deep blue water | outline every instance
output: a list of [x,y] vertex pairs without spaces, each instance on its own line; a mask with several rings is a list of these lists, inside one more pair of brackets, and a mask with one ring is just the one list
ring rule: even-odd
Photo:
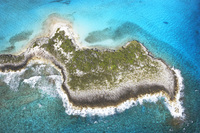
[[[185,90],[184,90],[183,105],[185,109],[186,119],[180,124],[171,116],[162,99],[156,103],[152,103],[146,102],[142,105],[135,106],[121,113],[105,117],[94,116],[90,117],[72,116],[67,115],[61,99],[55,90],[56,84],[60,85],[60,74],[49,65],[40,64],[32,66],[28,66],[24,72],[19,72],[11,74],[0,74],[0,132],[36,132],[40,131],[53,132],[131,132],[200,132],[200,67],[200,1],[198,0],[135,0],[95,0],[91,1],[87,0],[82,1],[78,0],[33,0],[35,1],[26,0],[14,1],[0,0],[0,53],[15,53],[19,51],[32,39],[41,31],[43,22],[52,14],[60,16],[73,22],[74,30],[79,35],[82,45],[91,46],[102,46],[112,48],[122,45],[130,40],[137,40],[144,44],[154,56],[161,58],[170,66],[179,69],[184,79]],[[33,81],[39,78],[35,84],[27,84],[27,80]],[[97,38],[95,41],[87,38]],[[55,75],[57,80],[52,80]]]

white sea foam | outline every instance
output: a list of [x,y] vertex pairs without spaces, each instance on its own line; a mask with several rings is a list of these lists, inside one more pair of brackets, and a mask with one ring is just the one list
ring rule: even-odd
[[184,111],[184,107],[182,105],[182,101],[180,101],[180,97],[181,99],[184,95],[183,90],[184,89],[183,78],[181,75],[181,71],[177,69],[171,68],[175,71],[177,78],[178,76],[178,83],[179,89],[177,94],[175,98],[175,101],[170,103],[169,100],[168,102],[166,98],[166,103],[167,107],[169,110],[172,116],[177,117],[183,118],[184,120],[185,116]]
[[47,80],[52,80],[54,83],[45,82],[44,84],[39,87],[42,91],[43,94],[46,94],[52,97],[59,97],[59,94],[56,88],[61,88],[62,80],[61,76],[59,75],[49,75],[51,76],[47,76]]
[[180,118],[184,119],[185,115],[184,114],[184,108],[182,107],[182,103],[180,100],[180,99],[183,95],[183,94],[182,90],[184,89],[183,80],[183,79],[181,76],[180,70],[174,69],[175,73],[178,78],[179,89],[178,93],[174,102],[170,102],[164,95],[162,92],[155,94],[147,94],[137,99],[136,101],[131,99],[124,102],[116,107],[113,106],[101,108],[91,108],[89,107],[85,108],[81,108],[73,106],[71,102],[70,104],[68,97],[61,89],[57,89],[58,92],[61,97],[63,102],[63,106],[65,107],[65,112],[69,115],[79,115],[83,117],[88,116],[86,115],[92,116],[96,115],[101,116],[106,116],[115,114],[117,112],[123,112],[123,111],[139,104],[143,104],[144,101],[153,102],[155,103],[162,98],[166,99],[165,100],[165,104],[169,110],[171,114],[174,118]]
[[41,108],[42,108],[42,105],[38,103],[38,107]]
[[[42,96],[48,95],[52,97],[59,97],[59,95],[57,91],[56,92],[56,88],[60,88],[62,83],[62,79],[61,75],[54,75],[59,73],[55,72],[57,71],[53,71],[53,66],[51,67],[49,67],[41,61],[39,60],[32,60],[27,66],[26,68],[19,70],[15,72],[11,71],[12,72],[0,72],[0,80],[1,80],[7,84],[11,90],[18,91],[18,89],[20,82],[24,82],[22,83],[27,84],[32,88],[38,88],[40,91]],[[30,68],[32,70],[34,74],[33,75],[35,76],[28,75],[31,76],[26,79],[23,78],[23,74],[24,74],[29,71]],[[41,76],[42,73],[43,75],[43,71],[44,71],[48,72],[49,76]],[[33,66],[35,63],[40,64],[33,67]]]
[[45,76],[47,77],[43,78],[40,76],[34,76],[27,79],[23,79],[25,80],[23,82],[30,85],[30,87],[34,88],[38,88],[40,91],[42,96],[49,95],[47,96],[54,97],[59,97],[59,95],[56,89],[56,88],[60,88],[62,83],[62,80],[61,75],[51,75],[49,76]]
[[35,73],[39,75],[40,73],[41,75],[41,69],[44,69],[46,65],[42,64],[40,64],[40,65],[35,67],[31,67],[31,68]]
[[30,85],[33,89],[35,86],[41,78],[41,76],[32,76],[34,77],[30,77],[29,79],[24,79],[24,81],[23,82]]
[[18,89],[20,82],[21,78],[20,77],[23,73],[24,75],[24,72],[28,69],[21,69],[23,70],[19,70],[15,72],[10,71],[12,72],[5,72],[7,73],[3,72],[0,72],[1,76],[3,77],[3,81],[8,85],[9,85],[10,89],[14,91],[18,91]]

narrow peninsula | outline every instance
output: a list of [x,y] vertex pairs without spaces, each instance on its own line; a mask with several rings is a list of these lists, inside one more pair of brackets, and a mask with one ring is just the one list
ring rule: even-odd
[[178,104],[179,99],[178,96],[180,89],[179,79],[175,71],[169,67],[160,59],[156,59],[149,54],[147,49],[142,44],[137,41],[132,41],[121,47],[114,50],[112,49],[105,49],[82,47],[78,44],[67,26],[57,26],[55,31],[49,36],[39,38],[32,43],[27,49],[27,50],[19,55],[4,54],[0,55],[0,69],[2,72],[15,71],[25,68],[29,61],[37,59],[50,62],[61,72],[63,78],[62,91],[66,94],[69,101],[73,107],[77,109],[90,108],[101,108],[113,106],[115,107],[128,100],[136,100],[146,95],[160,94],[168,99],[169,104],[174,107],[175,112],[178,114],[182,112]]

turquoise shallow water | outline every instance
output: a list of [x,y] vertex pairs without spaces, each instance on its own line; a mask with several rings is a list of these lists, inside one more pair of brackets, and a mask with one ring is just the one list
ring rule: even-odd
[[18,51],[22,48],[41,31],[42,25],[49,15],[55,14],[73,22],[74,30],[80,37],[80,41],[83,45],[90,46],[102,46],[112,48],[122,45],[130,40],[137,40],[144,44],[155,56],[164,59],[167,64],[180,70],[184,80],[185,89],[184,90],[183,105],[185,109],[186,119],[180,124],[176,124],[177,122],[170,114],[168,110],[164,105],[163,100],[153,103],[146,102],[142,105],[135,106],[121,113],[105,117],[94,116],[90,117],[70,116],[65,113],[65,109],[62,105],[63,103],[56,90],[61,82],[59,73],[49,65],[40,64],[28,66],[24,71],[10,74],[0,74],[0,132],[36,132],[40,131],[53,132],[128,132],[200,132],[200,117],[199,113],[200,109],[200,71],[199,67],[200,63],[200,12],[200,4],[198,0],[170,0],[166,1],[162,0],[123,0],[112,0],[92,1],[86,0],[82,1],[78,0],[59,0],[55,1],[49,0],[42,1],[38,0],[33,1],[27,0],[20,0],[19,2],[3,0],[0,3],[0,53],[13,53]]

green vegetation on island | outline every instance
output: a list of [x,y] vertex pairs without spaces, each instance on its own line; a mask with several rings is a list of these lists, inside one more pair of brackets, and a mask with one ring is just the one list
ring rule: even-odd
[[[147,78],[154,74],[158,72],[158,62],[153,60],[148,55],[146,51],[139,42],[135,41],[130,42],[129,44],[120,48],[116,50],[110,50],[106,49],[104,50],[100,50],[96,48],[85,48],[81,49],[76,47],[72,42],[72,40],[65,36],[65,32],[57,30],[54,36],[50,39],[48,43],[40,46],[50,53],[63,64],[64,64],[68,73],[68,77],[67,81],[70,89],[77,90],[82,90],[96,88],[93,86],[100,86],[97,89],[103,86],[109,89],[112,86],[118,85],[128,80],[122,76],[128,76],[129,80],[136,78],[139,82],[142,78]],[[54,48],[60,43],[60,49]],[[36,44],[32,45],[35,46]],[[139,71],[139,73],[136,72]]]

